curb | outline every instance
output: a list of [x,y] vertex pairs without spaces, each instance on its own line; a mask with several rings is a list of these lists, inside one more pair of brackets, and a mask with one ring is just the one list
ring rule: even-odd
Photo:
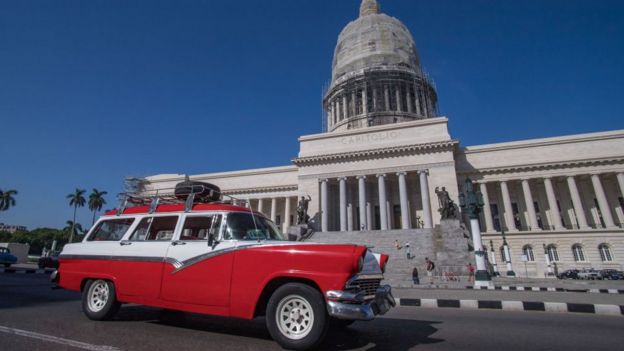
[[568,292],[591,293],[620,294],[624,294],[624,289],[570,289],[566,288],[546,287],[522,286],[500,286],[488,287],[484,286],[478,287],[470,286],[466,286],[466,289],[479,290],[490,290],[513,291],[529,291],[546,292],[544,291],[553,292]]
[[569,313],[583,313],[601,315],[624,316],[624,305],[590,304],[551,302],[519,301],[479,300],[434,299],[399,298],[395,298],[398,306],[418,307],[429,308],[456,308],[473,310],[484,309],[488,309],[510,311],[529,311]]
[[52,274],[53,270],[37,269],[31,269],[9,268],[0,268],[0,273],[15,274]]

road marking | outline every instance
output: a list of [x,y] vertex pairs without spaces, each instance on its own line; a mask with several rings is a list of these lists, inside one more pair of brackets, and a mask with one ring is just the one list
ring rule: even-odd
[[65,345],[86,350],[97,351],[121,351],[121,349],[112,346],[100,345],[95,345],[83,342],[53,336],[24,330],[0,326],[0,332],[21,336],[27,337],[44,341]]

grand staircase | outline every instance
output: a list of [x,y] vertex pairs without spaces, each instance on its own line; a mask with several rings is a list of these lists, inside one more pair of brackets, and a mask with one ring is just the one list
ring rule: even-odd
[[[465,267],[470,260],[469,243],[465,235],[465,229],[459,225],[459,221],[443,221],[441,225],[437,225],[434,229],[423,229],[371,231],[331,232],[316,232],[305,241],[324,243],[347,243],[363,245],[370,247],[372,251],[389,255],[389,260],[385,274],[385,284],[389,284],[394,287],[412,287],[412,272],[414,268],[418,268],[421,284],[427,284],[425,265],[425,258],[428,257],[435,262],[436,268],[434,273],[437,277],[436,283],[443,281],[451,274],[456,276],[465,275]],[[407,256],[409,243],[410,258]],[[398,250],[395,242],[399,243],[400,248]]]

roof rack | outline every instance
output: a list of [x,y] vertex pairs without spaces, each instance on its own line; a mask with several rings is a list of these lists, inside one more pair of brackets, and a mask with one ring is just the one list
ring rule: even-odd
[[[192,189],[190,193],[184,198],[175,194],[175,188],[163,188],[151,190],[146,190],[136,193],[126,192],[118,194],[119,206],[116,212],[117,216],[121,215],[128,207],[143,206],[149,206],[149,214],[154,213],[159,205],[164,204],[184,204],[184,211],[187,212],[191,211],[194,204],[199,203],[213,203],[234,204],[235,202],[240,205],[249,206],[249,200],[241,199],[219,192],[223,198],[227,197],[229,199],[223,199],[219,201],[206,201],[206,199],[196,195],[201,193],[206,189],[202,186],[195,185]],[[196,191],[199,187],[200,191]]]

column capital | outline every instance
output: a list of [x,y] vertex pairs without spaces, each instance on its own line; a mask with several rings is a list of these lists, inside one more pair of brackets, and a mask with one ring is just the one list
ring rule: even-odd
[[429,173],[429,169],[425,169],[423,170],[418,170],[417,172],[420,176],[420,174],[424,174],[428,175]]
[[346,181],[347,179],[347,177],[345,176],[340,177],[336,178],[337,181]]
[[319,180],[320,183],[328,182],[329,179],[327,178],[322,178],[320,179]]
[[407,172],[403,171],[399,172],[397,172],[396,175],[399,176],[406,176],[407,174]]
[[384,179],[387,175],[384,173],[382,174],[376,174],[376,176],[377,178],[384,177]]
[[359,175],[355,177],[357,178],[355,179],[359,179],[357,180],[362,179],[366,179],[366,176],[364,175]]

